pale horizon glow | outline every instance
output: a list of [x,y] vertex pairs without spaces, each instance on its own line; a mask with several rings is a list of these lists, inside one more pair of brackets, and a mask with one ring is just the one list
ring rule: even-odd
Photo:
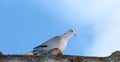
[[[79,8],[75,9],[77,8],[75,7],[80,7],[78,6],[82,4],[76,4],[73,6],[72,6],[74,10],[75,10],[77,11],[72,13],[74,13],[79,16],[75,17],[79,19],[75,20],[74,19],[74,17],[72,17],[74,21],[70,21],[72,24],[77,24],[77,26],[82,27],[80,26],[86,27],[84,26],[91,24],[89,25],[93,24],[93,26],[92,26],[94,29],[94,33],[96,37],[94,37],[92,41],[94,42],[90,45],[88,45],[89,47],[89,49],[86,49],[85,53],[86,51],[85,55],[90,56],[107,56],[114,52],[115,51],[120,50],[120,46],[119,45],[120,41],[119,36],[120,38],[120,7],[119,9],[120,3],[119,5],[120,1],[118,0],[91,0],[90,4],[89,2],[90,5],[86,6],[83,7],[85,8],[84,11],[80,10],[82,8],[77,9]],[[81,3],[86,4],[88,3],[84,1]],[[70,3],[72,3],[71,1]],[[79,14],[76,14],[77,13]]]

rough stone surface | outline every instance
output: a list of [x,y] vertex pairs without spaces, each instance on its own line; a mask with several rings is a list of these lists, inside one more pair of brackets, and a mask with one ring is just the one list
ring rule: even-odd
[[0,58],[0,62],[120,62],[120,52],[119,51],[115,51],[117,52],[112,53],[112,55],[105,57],[93,57],[83,56],[79,56],[65,55],[51,56],[48,55],[44,56],[40,56],[26,55],[1,55]]
[[0,50],[0,56],[4,55],[3,54]]

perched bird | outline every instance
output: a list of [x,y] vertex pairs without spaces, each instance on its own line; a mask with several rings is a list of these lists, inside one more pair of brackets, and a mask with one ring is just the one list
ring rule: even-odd
[[59,48],[60,50],[61,51],[65,49],[68,42],[71,37],[71,36],[75,35],[73,30],[71,29],[70,28],[67,32],[62,35],[58,36],[56,36],[52,38],[38,46],[32,49],[34,49],[34,50],[30,52],[29,52],[26,54],[24,55],[41,55],[47,53],[52,49],[55,48]]

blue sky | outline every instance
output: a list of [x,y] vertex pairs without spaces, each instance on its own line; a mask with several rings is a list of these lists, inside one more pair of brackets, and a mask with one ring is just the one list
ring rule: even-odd
[[49,0],[6,0],[0,0],[0,47],[0,51],[1,51],[5,54],[23,54],[29,51],[30,51],[36,46],[42,43],[55,36],[60,35],[64,33],[69,29],[74,29],[76,33],[77,36],[76,37],[72,37],[69,42],[66,49],[63,52],[63,54],[75,55],[90,56],[107,56],[109,55],[113,52],[117,50],[120,50],[120,46],[119,45],[120,41],[119,36],[120,38],[120,6],[120,1],[118,0],[59,0],[61,1],[53,0],[49,1]]

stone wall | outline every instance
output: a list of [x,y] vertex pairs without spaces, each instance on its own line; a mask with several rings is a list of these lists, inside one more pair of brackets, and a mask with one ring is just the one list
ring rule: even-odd
[[120,52],[118,51],[117,51],[113,53],[109,56],[105,57],[93,57],[83,56],[79,56],[65,55],[59,55],[55,56],[47,55],[43,56],[45,55],[42,56],[38,56],[28,55],[3,55],[1,52],[0,57],[0,62],[120,62]]

